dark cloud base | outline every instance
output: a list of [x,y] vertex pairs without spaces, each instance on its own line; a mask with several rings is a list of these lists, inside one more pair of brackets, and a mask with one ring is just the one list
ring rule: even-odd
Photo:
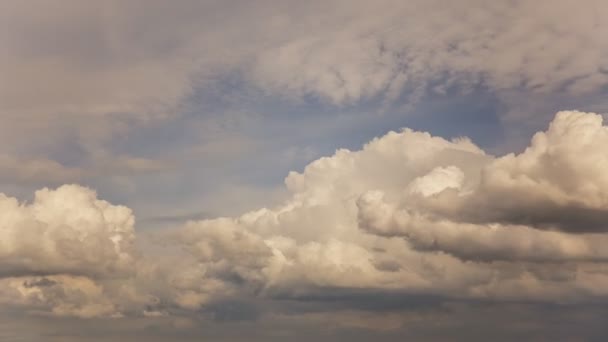
[[[532,340],[537,341],[605,341],[608,331],[605,323],[608,307],[601,305],[577,305],[515,304],[445,302],[440,305],[425,309],[397,311],[381,316],[386,320],[397,320],[395,324],[386,329],[374,330],[359,326],[361,322],[351,322],[352,326],[339,325],[332,317],[344,319],[345,311],[329,311],[313,314],[289,313],[279,316],[263,316],[253,320],[221,321],[205,320],[189,317],[185,318],[109,319],[98,319],[86,320],[5,315],[1,317],[0,338],[7,342],[31,342],[44,340],[54,342],[91,341],[98,342],[121,341],[129,342],[148,341],[158,342],[173,341],[282,341],[286,340],[295,341],[401,341],[406,340],[429,341],[500,341]],[[361,321],[370,318],[359,312]]]

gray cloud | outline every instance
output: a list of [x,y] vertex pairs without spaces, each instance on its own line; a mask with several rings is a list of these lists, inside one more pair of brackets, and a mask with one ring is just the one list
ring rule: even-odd
[[465,88],[476,82],[497,90],[524,87],[534,92],[548,92],[562,89],[575,93],[594,91],[606,84],[608,46],[603,39],[607,27],[601,19],[608,9],[602,1],[586,1],[584,5],[574,7],[569,1],[507,2],[468,1],[448,5],[439,1],[383,1],[373,4],[363,1],[293,3],[259,2],[254,5],[244,2],[225,4],[213,1],[185,1],[168,6],[161,1],[128,1],[87,4],[68,0],[49,4],[42,0],[28,3],[7,2],[2,5],[2,21],[10,28],[2,32],[3,54],[0,66],[8,80],[0,89],[4,113],[122,113],[126,112],[167,114],[195,88],[213,81],[219,73],[237,70],[256,86],[291,97],[313,95],[337,104],[353,103],[363,99],[380,96],[391,102],[406,89],[421,88],[441,92],[451,85],[460,84]]
[[16,315],[2,316],[0,335],[5,341],[38,341],[42,339],[50,341],[114,341],[118,339],[129,342],[144,339],[151,341],[199,341],[203,339],[228,339],[232,341],[279,341],[288,338],[295,341],[308,341],[312,339],[320,341],[350,340],[355,341],[401,341],[405,339],[432,341],[485,341],[489,340],[508,341],[527,339],[565,341],[581,339],[588,341],[602,341],[607,333],[602,318],[606,315],[605,305],[553,305],[526,303],[467,303],[452,301],[433,309],[407,311],[385,312],[381,315],[357,310],[345,310],[286,314],[280,313],[265,315],[254,324],[244,321],[218,323],[185,317],[127,318],[109,321],[104,319],[74,320],[69,318],[27,317]]

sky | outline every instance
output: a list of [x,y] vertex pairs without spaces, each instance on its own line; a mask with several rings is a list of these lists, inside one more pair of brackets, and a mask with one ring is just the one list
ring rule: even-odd
[[479,1],[391,0],[275,1],[155,0],[5,0],[0,2],[0,335],[2,341],[425,341],[605,341],[608,337],[608,160],[608,40],[608,3],[598,0]]

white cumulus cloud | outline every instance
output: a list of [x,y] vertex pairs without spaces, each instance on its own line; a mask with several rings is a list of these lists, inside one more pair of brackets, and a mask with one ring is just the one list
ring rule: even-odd
[[[183,226],[156,233],[152,239],[143,234],[137,250],[134,246],[133,215],[129,209],[97,199],[94,191],[74,185],[40,190],[30,204],[5,196],[1,197],[0,302],[30,311],[82,317],[135,315],[160,316],[202,310],[230,298],[287,298],[310,295],[323,296],[371,291],[437,295],[448,298],[497,300],[578,301],[607,296],[608,269],[605,248],[608,236],[598,219],[607,209],[604,199],[606,189],[599,171],[607,158],[605,150],[606,127],[597,113],[559,112],[547,131],[538,133],[527,150],[520,154],[492,157],[464,138],[451,141],[407,129],[372,140],[359,151],[342,150],[310,163],[301,173],[293,172],[285,180],[292,197],[276,208],[262,208],[239,216],[192,221]],[[586,217],[591,211],[599,216]]]

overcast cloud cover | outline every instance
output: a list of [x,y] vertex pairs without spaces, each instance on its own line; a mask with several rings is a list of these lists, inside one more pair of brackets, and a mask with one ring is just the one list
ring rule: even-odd
[[0,341],[274,341],[531,340],[604,341],[608,336],[604,321],[608,310],[608,126],[604,123],[608,82],[608,5],[603,1],[238,1],[84,1],[6,0],[0,8]]

